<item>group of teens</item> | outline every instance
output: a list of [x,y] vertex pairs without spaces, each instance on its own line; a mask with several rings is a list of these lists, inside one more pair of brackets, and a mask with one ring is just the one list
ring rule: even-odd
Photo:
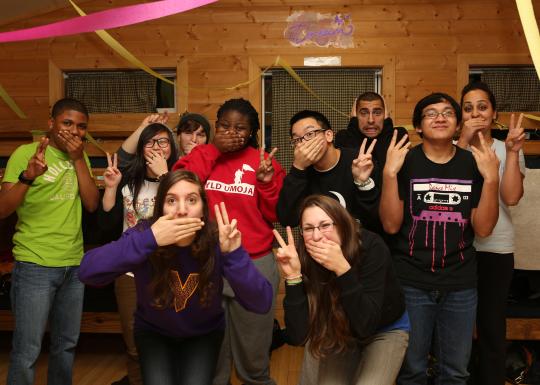
[[[104,175],[105,191],[97,209],[100,229],[112,242],[85,253],[77,276],[83,283],[100,286],[114,281],[128,357],[128,375],[130,384],[229,384],[233,366],[241,383],[273,385],[269,367],[275,302],[281,275],[285,280],[285,323],[288,343],[305,346],[299,384],[358,385],[427,384],[428,356],[435,357],[436,384],[466,384],[474,325],[478,331],[481,383],[504,385],[505,305],[513,267],[514,236],[508,206],[517,204],[523,194],[524,165],[522,120],[512,118],[505,143],[490,136],[497,114],[495,96],[484,83],[471,83],[462,90],[461,106],[449,95],[434,92],[418,102],[413,113],[413,125],[423,142],[412,148],[405,129],[393,126],[382,97],[369,91],[356,99],[349,127],[335,135],[327,118],[317,111],[303,110],[291,117],[289,131],[295,156],[288,175],[274,158],[277,148],[268,153],[258,147],[259,114],[247,99],[229,99],[218,110],[213,138],[208,120],[197,114],[184,114],[177,127],[177,138],[167,125],[168,115],[151,114],[109,159]],[[285,237],[273,228],[276,221],[285,226]],[[299,226],[300,238],[295,242],[292,227]],[[43,142],[37,151],[46,152]]]

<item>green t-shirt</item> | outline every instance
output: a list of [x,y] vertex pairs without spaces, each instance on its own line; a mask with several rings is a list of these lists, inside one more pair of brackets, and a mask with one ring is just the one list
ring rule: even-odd
[[[18,220],[13,238],[14,247],[13,254],[16,260],[35,263],[42,266],[53,267],[74,266],[79,265],[83,254],[82,219],[82,209],[77,178],[72,162],[67,154],[49,145],[44,155],[49,169],[42,175],[36,178],[34,182],[27,192],[23,202],[17,209]],[[35,142],[18,147],[8,161],[3,182],[17,183],[19,174],[27,168],[28,161],[35,153],[39,143]],[[85,152],[84,158],[90,170],[90,162]]]

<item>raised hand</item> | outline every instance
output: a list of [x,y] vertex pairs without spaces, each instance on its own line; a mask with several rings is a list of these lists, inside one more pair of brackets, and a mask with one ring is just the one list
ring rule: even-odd
[[151,227],[158,246],[164,246],[176,244],[183,246],[186,246],[182,241],[188,240],[194,237],[199,230],[204,226],[204,222],[199,218],[190,218],[184,217],[180,218],[176,218],[174,213],[170,213],[159,218]]
[[117,155],[115,152],[112,156],[107,152],[106,154],[107,158],[108,166],[103,174],[105,187],[108,188],[116,188],[120,182],[122,177],[121,173],[117,167]]
[[512,112],[510,119],[509,131],[506,139],[505,144],[507,151],[518,152],[522,149],[525,138],[524,128],[521,125],[523,117],[523,113],[520,113],[517,123],[514,126],[514,115]]
[[167,109],[163,114],[157,114],[159,113],[149,115],[144,118],[139,127],[139,129],[143,129],[149,125],[155,123],[160,123],[165,125],[168,121],[169,117]]
[[67,130],[60,130],[58,133],[58,137],[64,146],[68,155],[70,159],[74,161],[83,158],[84,145],[82,140],[80,136],[74,134]]
[[350,116],[351,118],[356,117],[357,117],[357,105],[358,97],[354,99],[351,110]]
[[472,154],[475,159],[480,173],[484,179],[484,181],[498,181],[499,175],[499,160],[494,152],[486,142],[482,133],[480,131],[478,135],[480,142],[479,148],[471,145],[470,147],[472,152]]
[[293,166],[298,169],[303,170],[312,165],[321,159],[324,154],[321,150],[323,149],[325,141],[326,140],[324,135],[317,135],[311,140],[307,141],[303,141],[294,147],[294,153]]
[[359,182],[365,182],[370,176],[373,170],[374,165],[372,159],[372,153],[377,140],[378,139],[374,139],[371,144],[367,150],[365,149],[367,142],[367,138],[364,138],[360,148],[359,153],[357,158],[353,160],[351,168],[354,181]]
[[260,161],[259,166],[256,172],[256,176],[257,180],[261,182],[266,183],[271,181],[274,173],[274,169],[272,165],[272,160],[274,156],[278,149],[274,147],[266,159],[265,158],[265,152],[262,147],[260,150]]
[[163,154],[160,150],[153,150],[153,149],[147,153],[145,153],[145,157],[147,166],[150,170],[153,173],[158,177],[168,172],[168,168],[167,161]]
[[290,226],[286,227],[288,243],[285,242],[277,230],[273,229],[273,233],[280,246],[277,250],[276,258],[281,271],[286,279],[298,278],[301,274],[301,265],[296,248],[295,249],[294,238]]
[[384,169],[384,173],[391,176],[396,176],[400,170],[404,163],[405,157],[409,150],[411,144],[408,140],[408,136],[407,134],[402,137],[400,141],[396,143],[397,139],[397,130],[394,130],[393,136],[389,145],[387,152],[386,159],[386,163]]
[[217,147],[219,151],[223,153],[236,151],[244,147],[245,142],[244,138],[234,130],[232,132],[227,130],[217,129],[214,136],[213,140],[213,144]]
[[231,252],[235,250],[241,246],[241,234],[237,227],[237,220],[233,219],[229,222],[229,217],[226,208],[225,203],[222,201],[218,207],[217,203],[214,207],[219,233],[219,237],[220,249],[222,253],[226,253]]
[[323,238],[318,241],[311,239],[306,242],[306,248],[311,257],[318,263],[327,269],[334,272],[338,277],[348,271],[351,267],[349,263],[344,256],[340,245],[326,238]]
[[45,152],[49,142],[49,138],[45,137],[42,137],[34,155],[29,159],[27,167],[23,175],[28,179],[33,180],[46,172],[48,167],[46,163]]

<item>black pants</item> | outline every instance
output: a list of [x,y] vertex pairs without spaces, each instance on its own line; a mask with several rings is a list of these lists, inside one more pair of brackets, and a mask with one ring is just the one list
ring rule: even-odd
[[193,385],[211,385],[213,379],[224,333],[221,329],[204,335],[187,338],[174,338],[150,331],[135,331],[135,337],[144,385],[176,385],[180,384]]
[[505,385],[505,368],[506,336],[506,319],[507,297],[513,274],[514,260],[514,253],[504,254],[485,252],[477,252],[478,268],[478,292],[477,329],[478,339],[477,344],[479,360],[478,374],[480,385]]

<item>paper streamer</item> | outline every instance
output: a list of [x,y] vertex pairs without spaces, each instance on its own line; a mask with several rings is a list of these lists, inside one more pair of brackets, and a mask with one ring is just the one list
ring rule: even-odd
[[526,118],[537,121],[540,121],[540,117],[530,114],[524,114],[523,116]]
[[516,3],[520,17],[526,39],[529,49],[537,74],[540,80],[540,34],[534,13],[534,9],[532,4],[532,0],[516,0]]
[[303,88],[320,102],[339,114],[349,118],[349,114],[343,112],[337,109],[333,106],[323,100],[308,86],[294,70],[285,60],[278,56],[276,60],[276,64],[280,65],[284,70],[300,84]]
[[[174,82],[164,77],[150,68],[137,58],[123,46],[107,32],[103,30],[98,30],[94,32],[109,46],[122,57],[130,63],[135,66],[139,68],[153,76],[161,80],[174,86]],[[72,5],[78,13],[82,16],[86,16],[85,12],[81,9],[71,0],[69,0]]]
[[16,113],[19,118],[23,119],[27,119],[27,117],[24,113],[15,102],[9,95],[5,89],[0,85],[0,96],[9,107]]
[[0,42],[11,42],[72,35],[76,34],[120,27],[139,23],[179,13],[212,3],[218,0],[163,0],[154,2],[128,6],[97,12],[90,15],[78,17],[42,26],[19,30],[0,33]]

